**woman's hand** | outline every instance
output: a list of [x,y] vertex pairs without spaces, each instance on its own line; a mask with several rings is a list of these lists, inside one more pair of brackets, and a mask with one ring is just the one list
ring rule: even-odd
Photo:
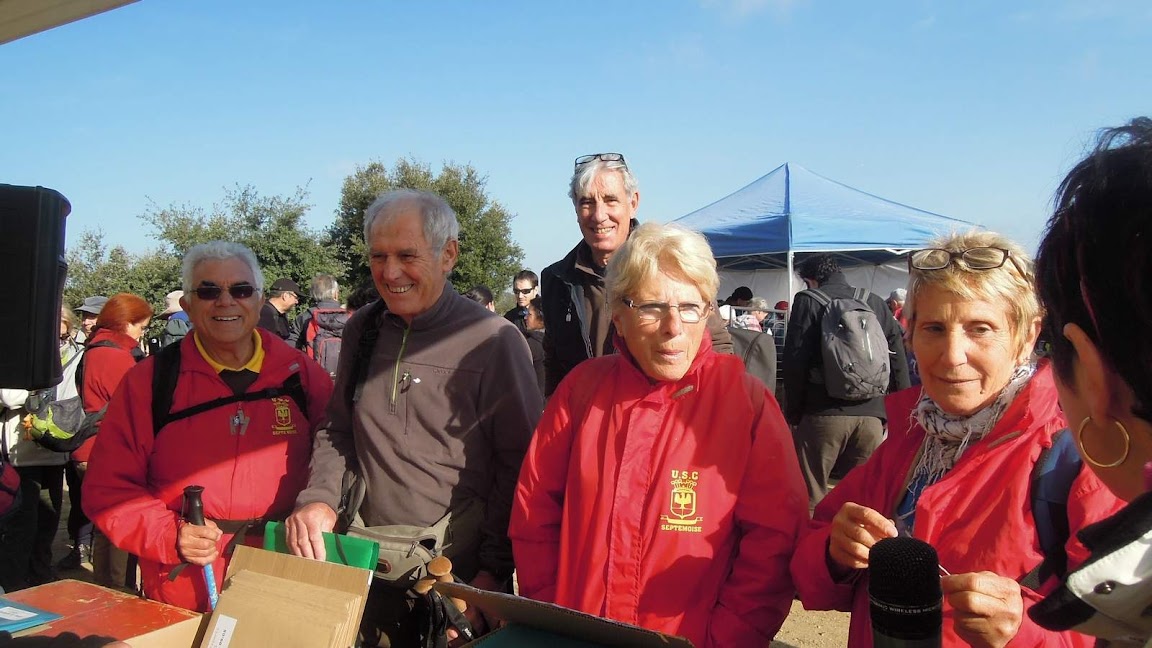
[[941,585],[946,602],[953,608],[954,627],[958,636],[970,645],[979,648],[1000,648],[1006,645],[1019,631],[1024,611],[1024,605],[1019,584],[1014,580],[986,571],[941,577]]
[[178,529],[177,548],[179,554],[184,561],[191,564],[201,566],[213,563],[219,555],[218,543],[223,533],[212,520],[207,520],[204,526],[187,523],[181,524]]
[[846,502],[832,520],[829,544],[829,556],[834,564],[846,570],[868,568],[870,548],[881,539],[898,536],[897,530],[893,522],[875,510],[850,502]]

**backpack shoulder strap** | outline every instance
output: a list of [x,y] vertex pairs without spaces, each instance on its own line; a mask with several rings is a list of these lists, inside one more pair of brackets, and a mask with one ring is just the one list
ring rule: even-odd
[[161,429],[170,422],[169,417],[181,363],[181,342],[164,347],[155,354],[154,361],[152,384],[152,415],[154,436],[158,435]]
[[858,287],[853,289],[853,295],[855,299],[867,305],[867,299],[868,291],[862,288]]
[[814,288],[805,291],[817,301],[822,308],[827,308],[831,303],[831,298],[821,290]]
[[344,396],[350,409],[360,397],[367,375],[372,354],[379,336],[386,305],[383,299],[379,299],[364,308],[369,309],[364,327],[362,331],[354,361],[351,377]]
[[1076,449],[1073,436],[1069,429],[1065,428],[1053,435],[1051,447],[1043,449],[1033,467],[1030,480],[1030,503],[1044,560],[1020,580],[1021,585],[1037,590],[1046,581],[1053,576],[1062,577],[1067,573],[1067,556],[1065,545],[1071,534],[1067,514],[1067,508],[1070,490],[1082,467],[1082,461]]
[[[290,375],[281,386],[266,388],[257,392],[250,392],[223,397],[195,405],[179,411],[167,414],[163,423],[166,425],[214,409],[230,404],[240,402],[250,402],[287,396],[293,399],[303,414],[308,417],[307,397],[304,391],[299,372]],[[159,434],[159,427],[153,431]]]
[[94,343],[86,343],[82,352],[77,354],[80,359],[74,376],[78,393],[82,396],[83,392],[83,378],[88,351],[94,348],[101,347],[113,347],[117,348],[119,346],[109,340],[102,340]]

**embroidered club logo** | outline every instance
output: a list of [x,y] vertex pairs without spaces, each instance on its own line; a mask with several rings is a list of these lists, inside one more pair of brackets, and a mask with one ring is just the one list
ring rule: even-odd
[[298,432],[296,425],[292,420],[292,414],[290,406],[291,401],[289,397],[275,397],[271,399],[274,406],[275,418],[275,422],[273,426],[273,436],[295,434]]
[[669,500],[669,514],[660,516],[662,521],[661,530],[668,531],[698,533],[702,531],[700,524],[703,518],[697,515],[697,497],[696,488],[699,482],[699,471],[671,470],[671,489]]

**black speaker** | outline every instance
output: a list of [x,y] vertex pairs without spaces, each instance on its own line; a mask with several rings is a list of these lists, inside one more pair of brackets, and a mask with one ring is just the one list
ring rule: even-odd
[[0,262],[10,268],[0,286],[0,339],[5,340],[4,349],[0,354],[0,387],[30,389],[49,387],[61,382],[62,374],[59,353],[59,332],[60,312],[67,269],[65,258],[65,219],[72,209],[68,200],[57,191],[42,187],[29,187],[0,184]]

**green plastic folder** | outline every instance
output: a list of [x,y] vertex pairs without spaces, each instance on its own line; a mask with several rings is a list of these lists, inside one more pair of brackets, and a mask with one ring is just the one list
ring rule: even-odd
[[[365,539],[330,533],[323,533],[326,552],[326,562],[373,570],[377,567],[379,552],[379,543]],[[292,553],[286,545],[286,528],[283,522],[267,522],[264,537],[264,549],[287,554]]]

